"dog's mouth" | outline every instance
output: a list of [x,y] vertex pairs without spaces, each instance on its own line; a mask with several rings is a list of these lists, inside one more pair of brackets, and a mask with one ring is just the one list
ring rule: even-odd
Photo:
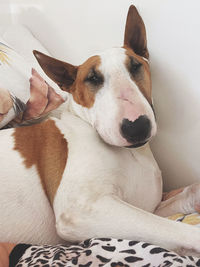
[[144,141],[146,142],[143,142],[131,145],[129,146],[125,146],[128,148],[137,148],[142,146],[146,144],[148,141]]

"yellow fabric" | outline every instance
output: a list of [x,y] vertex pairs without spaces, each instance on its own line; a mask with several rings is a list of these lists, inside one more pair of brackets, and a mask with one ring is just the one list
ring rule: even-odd
[[189,214],[187,215],[179,213],[180,214],[176,214],[168,217],[168,219],[169,219],[173,220],[178,221],[192,225],[194,225],[200,227],[200,214],[198,213]]
[[5,64],[9,64],[9,58],[7,52],[8,48],[4,45],[1,43],[0,44],[0,63]]

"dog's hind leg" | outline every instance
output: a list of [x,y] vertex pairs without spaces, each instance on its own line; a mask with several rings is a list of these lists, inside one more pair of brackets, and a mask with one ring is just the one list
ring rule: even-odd
[[187,214],[192,213],[196,211],[199,212],[200,210],[200,184],[193,184],[189,186],[186,186],[188,187],[178,189],[168,193],[164,194],[163,200],[157,208],[154,213],[157,215],[164,217],[170,216],[179,213]]

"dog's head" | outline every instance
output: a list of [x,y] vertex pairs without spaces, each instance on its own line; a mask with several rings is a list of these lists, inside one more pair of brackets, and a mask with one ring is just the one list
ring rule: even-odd
[[73,112],[77,115],[90,123],[94,127],[105,142],[115,146],[137,147],[142,145],[148,141],[156,132],[156,124],[153,110],[151,92],[151,82],[150,71],[148,61],[148,53],[145,27],[142,19],[134,6],[130,6],[128,13],[126,24],[124,40],[124,46],[120,48],[112,48],[98,55],[91,57],[80,66],[74,66],[68,63],[63,62],[45,55],[35,50],[34,54],[46,74],[59,85],[61,89],[71,93],[71,103]]

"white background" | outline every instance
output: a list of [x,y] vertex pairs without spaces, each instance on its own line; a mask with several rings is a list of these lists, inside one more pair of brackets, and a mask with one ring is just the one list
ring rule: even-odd
[[123,41],[123,33],[127,11],[130,4],[135,4],[143,17],[147,30],[149,52],[150,50],[154,101],[159,128],[157,136],[152,143],[153,150],[163,174],[165,189],[170,189],[189,184],[200,180],[200,0],[100,0],[9,0],[0,0],[0,24],[14,23],[19,22],[25,24],[50,52],[54,56],[74,64],[79,64],[89,56],[94,54],[98,51],[113,46],[120,46]]

